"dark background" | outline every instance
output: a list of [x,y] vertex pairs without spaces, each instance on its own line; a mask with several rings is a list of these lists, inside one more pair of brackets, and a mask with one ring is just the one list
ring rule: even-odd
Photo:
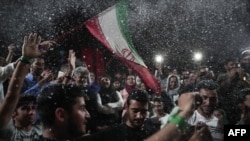
[[[229,56],[238,56],[242,49],[250,47],[250,27],[250,8],[248,0],[129,0],[129,26],[132,39],[139,54],[150,69],[154,69],[154,56],[159,53],[163,55],[165,60],[163,64],[165,69],[178,66],[178,69],[191,68],[194,66],[192,56],[194,52],[199,51],[203,53],[204,58],[201,64],[205,64],[215,70],[219,70],[222,60]],[[88,31],[83,25],[85,21],[118,2],[118,0],[0,0],[0,56],[5,56],[7,51],[7,44],[14,43],[20,48],[24,36],[31,32],[38,32],[45,40],[60,39],[52,52],[47,58],[51,65],[58,66],[58,59],[61,56],[59,52],[67,52],[68,49],[74,49],[79,57],[81,57],[81,48],[86,47],[97,47],[110,57],[111,55]],[[17,52],[15,56],[18,57],[20,52]],[[73,31],[69,29],[78,29]]]

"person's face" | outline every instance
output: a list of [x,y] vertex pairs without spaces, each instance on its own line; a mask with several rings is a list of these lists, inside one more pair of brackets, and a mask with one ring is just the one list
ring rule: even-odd
[[169,81],[170,90],[171,89],[173,89],[177,87],[177,78],[175,77],[171,77]]
[[109,88],[111,83],[109,78],[107,77],[102,77],[100,83],[101,87]]
[[244,103],[246,106],[246,107],[250,108],[250,94],[249,94],[245,96],[245,100]]
[[247,55],[241,59],[241,63],[250,64],[250,55]]
[[116,90],[117,89],[120,87],[120,82],[119,81],[115,81],[114,83],[113,81],[113,86]]
[[187,71],[183,71],[182,74],[183,79],[188,79],[189,75],[189,72]]
[[225,66],[226,70],[229,71],[235,68],[237,68],[237,63],[234,61],[229,61]]
[[129,127],[136,128],[140,128],[142,126],[147,114],[148,108],[148,103],[142,103],[135,100],[130,100],[130,105],[126,105],[126,107],[128,119],[126,122],[126,123]]
[[77,74],[79,75],[75,75],[74,77],[76,85],[80,87],[85,86],[87,85],[88,75],[89,74]]
[[31,103],[27,105],[23,105],[17,108],[15,114],[14,118],[16,122],[18,122],[20,124],[25,126],[30,125],[32,124],[35,118],[36,111],[35,109],[35,105]]
[[209,115],[213,114],[213,112],[217,104],[217,95],[216,90],[200,89],[200,91],[199,92],[203,100],[203,102],[202,104],[199,108],[202,112],[205,116],[206,115],[211,116]]
[[35,58],[34,61],[31,66],[31,71],[36,75],[41,75],[44,70],[45,63],[44,59],[40,58]]
[[143,83],[140,84],[140,89],[142,90],[146,90],[146,85]]
[[94,73],[90,73],[90,78],[93,83],[95,81],[95,77]]
[[189,79],[189,83],[195,83],[197,75],[194,73],[190,73],[188,79]]
[[129,75],[126,80],[126,84],[129,86],[131,86],[135,85],[136,82],[135,77],[136,76],[130,75]]
[[90,117],[90,115],[86,108],[85,107],[85,102],[83,97],[78,97],[77,99],[76,97],[76,102],[73,106],[72,109],[73,110],[69,112],[70,114],[68,120],[68,128],[67,128],[69,132],[73,137],[81,136],[86,133],[86,126],[87,122]]
[[214,113],[214,116],[218,118],[220,120],[224,119],[223,118],[223,115],[220,110],[214,110],[213,115]]
[[154,111],[157,113],[155,114],[160,114],[164,113],[164,107],[162,102],[155,101],[154,104]]

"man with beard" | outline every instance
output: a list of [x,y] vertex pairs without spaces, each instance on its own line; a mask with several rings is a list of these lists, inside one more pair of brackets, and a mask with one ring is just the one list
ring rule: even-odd
[[126,110],[126,121],[123,123],[106,128],[99,132],[89,136],[87,136],[82,140],[105,141],[141,141],[153,134],[151,133],[150,133],[142,128],[144,123],[145,117],[146,119],[149,104],[149,100],[148,95],[145,91],[139,90],[133,90],[128,97],[124,107]]
[[213,113],[213,112],[216,107],[218,102],[217,91],[216,91],[218,88],[218,84],[216,83],[212,80],[203,80],[198,83],[198,88],[199,94],[202,98],[202,104],[199,106],[197,108],[194,112],[192,116],[188,119],[188,124],[191,126],[195,126],[198,122],[202,122],[206,124],[209,128],[214,141],[223,141],[223,131],[220,124],[219,123],[219,119],[214,116]]
[[67,140],[71,140],[82,135],[86,133],[87,120],[90,119],[90,114],[86,108],[83,91],[82,92],[81,88],[71,84],[51,84],[42,89],[41,93],[37,96],[37,110],[39,114],[41,122],[42,122],[44,130],[43,132],[43,136],[40,137],[39,141],[54,141]]
[[[41,56],[38,57],[33,59],[32,62],[31,66],[30,71],[26,76],[24,82],[23,89],[22,87],[21,93],[29,93],[33,95],[37,96],[41,89],[47,82],[51,81],[53,73],[49,71],[45,71],[44,69],[45,65],[45,61],[43,57]],[[54,44],[56,42],[52,41],[43,41],[39,46],[39,48],[45,48]]]

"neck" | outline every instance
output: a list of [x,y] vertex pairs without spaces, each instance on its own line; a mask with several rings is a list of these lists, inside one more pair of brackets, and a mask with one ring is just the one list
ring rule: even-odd
[[39,75],[34,74],[36,73],[32,73],[33,77],[34,79],[35,77],[35,80],[39,81],[41,78],[41,76]]
[[165,116],[167,114],[163,112],[156,115],[158,116],[156,117],[160,118]]
[[26,124],[28,125],[23,124],[19,123],[21,122],[15,121],[15,127],[22,130],[26,131],[30,131],[32,128],[32,124]]
[[197,110],[199,114],[200,114],[206,118],[208,119],[212,117],[212,114],[208,114],[204,113],[202,109],[200,108],[197,109]]

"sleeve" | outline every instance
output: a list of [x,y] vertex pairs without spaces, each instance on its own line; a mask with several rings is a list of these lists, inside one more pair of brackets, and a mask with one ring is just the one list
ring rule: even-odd
[[109,103],[107,105],[112,108],[116,108],[121,110],[123,108],[124,102],[122,97],[120,93],[121,92],[116,91],[115,93],[117,98],[117,102]]
[[9,64],[3,67],[0,67],[0,81],[3,82],[14,72],[14,63],[9,63]]
[[42,87],[37,83],[38,84],[36,84],[32,87],[29,89],[23,92],[26,94],[28,94],[36,96],[39,94]]

